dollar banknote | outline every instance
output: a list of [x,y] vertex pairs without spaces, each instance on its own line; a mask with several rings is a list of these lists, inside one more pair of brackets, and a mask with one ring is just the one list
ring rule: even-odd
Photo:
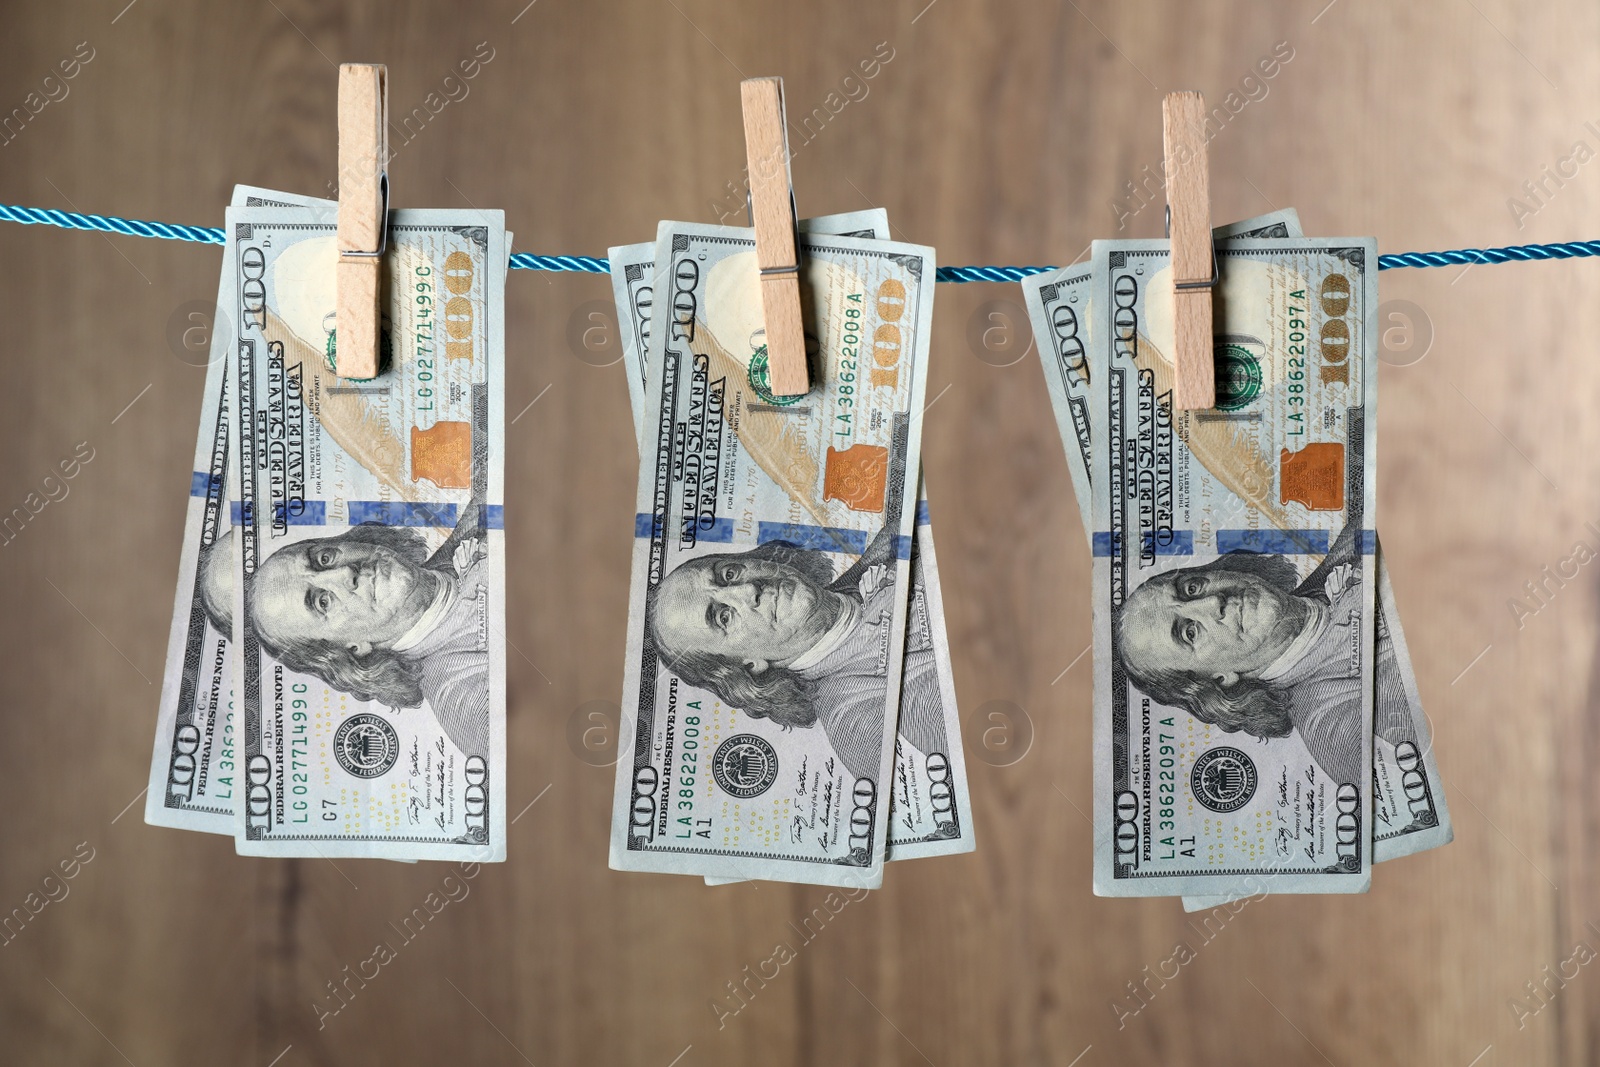
[[[1378,578],[1376,690],[1377,722],[1388,724],[1387,732],[1375,733],[1373,745],[1375,821],[1372,858],[1379,862],[1446,844],[1454,837],[1431,743],[1431,735],[1393,602],[1393,590],[1379,540],[1376,553]],[[1092,523],[1089,514],[1088,365],[1089,333],[1096,321],[1089,307],[1091,270],[1087,263],[1023,281],[1025,297],[1047,384],[1087,531]],[[1290,209],[1216,229],[1217,237],[1301,237],[1298,216]],[[1185,898],[1185,907],[1194,910],[1227,902],[1225,898]],[[1392,701],[1403,701],[1405,707],[1383,708]]]
[[905,655],[911,546],[934,278],[933,250],[907,244],[814,234],[801,236],[801,299],[816,342],[809,393],[778,398],[769,391],[754,243],[749,230],[663,222],[654,261],[667,269],[655,288],[647,345],[646,401],[621,738],[613,810],[611,864],[614,868],[872,887],[881,883],[902,672],[937,683],[932,652]]
[[1094,573],[1096,892],[1103,895],[1234,895],[1266,880],[1274,892],[1360,892],[1370,885],[1375,634],[1374,440],[1376,251],[1371,239],[1219,241],[1216,301],[1217,401],[1207,412],[1172,409],[1172,289],[1166,241],[1098,243],[1092,253],[1095,345],[1089,350],[1090,482]]
[[[941,592],[924,488],[919,476],[916,528],[913,537],[907,651],[930,649],[935,658],[938,686],[902,689],[900,719],[914,734],[897,733],[886,860],[973,851],[975,842]],[[639,332],[652,298],[655,244],[649,243],[612,248],[608,252],[625,363],[630,370],[629,386],[636,431],[643,434],[645,365]],[[800,220],[800,231],[882,239],[889,238],[886,211],[876,210]],[[939,701],[935,708],[906,711],[907,700]],[[740,880],[706,876],[708,885]]]
[[[207,346],[209,355],[179,570],[145,809],[148,824],[233,835],[239,781],[230,630],[217,622],[228,617],[232,593],[229,563],[228,451],[229,373],[233,319],[221,310],[229,305],[233,270],[232,245],[225,247],[215,315],[195,308],[187,322],[185,338]],[[231,205],[297,207],[336,211],[334,202],[241,185],[235,187]]]
[[381,374],[368,382],[337,378],[335,225],[303,211],[261,207],[229,210],[226,229],[233,265],[228,308],[238,317],[233,360],[237,417],[230,420],[234,498],[232,631],[242,753],[235,845],[244,854],[488,860],[504,859],[506,789],[503,482],[505,230],[498,211],[396,211],[389,216]]
[[911,547],[910,600],[904,656],[932,658],[934,676],[909,685],[903,676],[896,738],[886,859],[911,859],[971,852],[976,845],[939,572],[923,480],[919,474],[916,525]]

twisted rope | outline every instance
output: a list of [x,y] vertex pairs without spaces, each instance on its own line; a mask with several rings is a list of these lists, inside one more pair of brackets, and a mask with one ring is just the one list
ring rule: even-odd
[[[226,242],[223,229],[128,219],[75,212],[0,204],[0,220],[28,225],[41,224],[65,228],[220,245]],[[1379,270],[1549,260],[1600,256],[1600,240],[1426,252],[1415,252],[1379,255]],[[1017,282],[1026,277],[1060,269],[1052,266],[960,266],[937,268],[936,281],[947,283],[990,282]],[[510,255],[510,268],[562,272],[607,273],[609,262],[604,257],[552,255],[540,255],[522,252]]]
[[1379,269],[1475,264],[1495,264],[1513,261],[1556,260],[1600,255],[1600,241],[1575,241],[1560,243],[1523,245],[1483,249],[1465,249],[1437,252],[1417,252],[1383,255],[1379,256]]
[[0,205],[0,219],[26,224],[45,224],[69,229],[90,230],[221,245],[225,241],[223,229],[133,220],[48,209]]
[[979,282],[1017,282],[1028,276],[1051,272],[1060,268],[1053,266],[960,266],[956,267],[939,267],[936,272],[936,281],[941,282],[956,283]]
[[510,257],[510,268],[515,269],[522,269],[552,271],[572,271],[594,273],[607,273],[609,269],[609,261],[604,257],[539,255],[528,253],[513,253]]

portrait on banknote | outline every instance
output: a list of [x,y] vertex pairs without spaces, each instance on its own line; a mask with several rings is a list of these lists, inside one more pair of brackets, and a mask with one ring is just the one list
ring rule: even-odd
[[[261,562],[248,625],[266,650],[291,670],[316,676],[336,690],[398,710],[421,707],[424,703],[457,748],[467,755],[486,753],[489,743],[489,664],[486,621],[485,531],[480,528],[478,507],[469,507],[449,537],[435,550],[417,528],[364,523],[333,536],[300,540],[276,549]],[[230,531],[202,560],[202,602],[218,627],[231,633]]]
[[[881,752],[882,690],[888,670],[887,646],[895,602],[895,530],[883,529],[857,561],[836,575],[831,553],[775,539],[744,551],[707,554],[685,561],[665,575],[648,609],[647,623],[666,666],[689,683],[716,693],[724,702],[754,718],[765,718],[787,729],[821,727],[839,760],[857,779],[876,775]],[[926,673],[934,711],[912,726],[917,735],[908,739],[925,751],[943,751],[933,656],[931,648],[906,651],[906,683]]]
[[1114,647],[1130,679],[1145,693],[1226,732],[1242,732],[1264,741],[1297,733],[1319,766],[1335,783],[1361,780],[1362,676],[1359,638],[1363,602],[1354,527],[1345,527],[1326,557],[1303,580],[1288,556],[1244,551],[1227,552],[1200,566],[1169,569],[1146,580],[1130,593],[1119,618]]

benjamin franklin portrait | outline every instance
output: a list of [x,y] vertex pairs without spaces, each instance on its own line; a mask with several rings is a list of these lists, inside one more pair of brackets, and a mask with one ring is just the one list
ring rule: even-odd
[[[1152,698],[1229,732],[1242,731],[1264,741],[1297,733],[1324,773],[1336,783],[1360,784],[1364,746],[1359,635],[1363,605],[1360,560],[1354,551],[1355,530],[1347,526],[1320,565],[1301,581],[1288,557],[1247,552],[1227,553],[1204,565],[1162,572],[1135,588],[1124,605],[1115,636],[1116,650],[1131,681]],[[1392,643],[1381,629],[1375,646],[1376,732],[1397,738],[1406,735],[1407,710]]]
[[[752,717],[768,719],[787,729],[811,729],[820,725],[839,761],[856,778],[878,779],[885,708],[886,649],[897,601],[906,595],[895,588],[894,531],[883,529],[856,562],[836,576],[831,554],[775,540],[744,551],[703,555],[681,563],[662,579],[647,608],[647,625],[665,666],[687,682],[716,694],[723,702]],[[904,659],[898,733],[923,752],[947,751],[933,650],[926,641],[908,642]]]
[[[486,548],[476,506],[471,506],[441,548],[430,554],[422,534],[412,528],[363,523],[335,536],[295,541],[268,554],[255,571],[250,626],[264,649],[290,670],[318,677],[337,690],[399,710],[427,704],[449,738],[463,753],[487,755],[489,747],[489,664],[486,625]],[[231,530],[202,556],[201,592],[203,605],[219,630],[232,635]]]

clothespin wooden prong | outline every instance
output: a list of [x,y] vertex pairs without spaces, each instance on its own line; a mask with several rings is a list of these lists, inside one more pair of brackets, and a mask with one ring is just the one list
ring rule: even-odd
[[1163,128],[1171,276],[1173,280],[1174,368],[1174,404],[1179,410],[1208,409],[1215,406],[1212,297],[1217,277],[1217,264],[1210,223],[1207,145],[1204,127],[1206,116],[1203,96],[1196,91],[1166,93],[1163,103]]
[[773,396],[799,396],[811,389],[806,358],[799,284],[797,221],[791,180],[781,77],[744,79],[741,90],[751,205],[761,289],[769,373],[769,387]]
[[383,256],[386,249],[388,195],[387,174],[387,101],[386,66],[374,64],[342,64],[339,73],[338,106],[338,137],[339,187],[337,236],[335,374],[345,379],[372,379],[378,375]]

